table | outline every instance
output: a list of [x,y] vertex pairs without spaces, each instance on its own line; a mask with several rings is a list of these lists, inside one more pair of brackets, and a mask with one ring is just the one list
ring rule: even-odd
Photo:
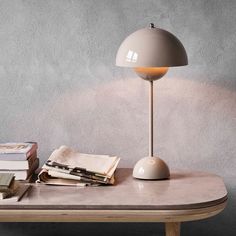
[[0,222],[161,222],[165,223],[166,236],[180,236],[180,222],[199,220],[214,216],[219,213],[225,208],[227,200],[227,192],[223,180],[218,176],[210,173],[195,171],[173,171],[169,180],[155,181],[132,179],[132,169],[118,169],[116,173],[116,185],[112,186],[86,187],[64,187],[40,185],[33,184],[31,191],[19,202],[14,201],[10,199],[0,201]]

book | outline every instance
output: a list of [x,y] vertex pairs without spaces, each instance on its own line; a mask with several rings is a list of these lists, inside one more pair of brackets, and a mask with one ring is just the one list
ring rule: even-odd
[[0,191],[4,191],[9,188],[10,185],[14,179],[14,174],[12,173],[3,173],[1,174],[0,175]]
[[11,192],[12,186],[13,185],[15,180],[13,175],[13,178],[10,184],[7,188],[1,189],[0,192],[4,193],[8,193],[9,194]]
[[37,157],[37,153],[36,150],[35,150],[30,157],[26,160],[16,161],[18,160],[0,160],[0,170],[25,170],[30,169],[34,162]]
[[37,150],[38,146],[36,142],[27,142],[23,143],[1,143],[0,146],[0,160],[18,161],[22,160],[26,160]]
[[21,183],[18,181],[13,181],[13,182],[10,187],[8,192],[0,192],[0,200],[9,201],[7,200],[20,201],[21,199],[31,186],[29,185],[23,184],[25,183]]
[[39,160],[40,159],[36,158],[32,166],[31,165],[31,169],[25,170],[0,170],[0,173],[13,173],[15,177],[16,180],[25,180],[29,178],[35,171],[39,166]]
[[10,170],[12,171],[6,170],[0,170],[0,173],[9,173],[9,172],[14,174],[16,180],[26,180],[30,175],[31,177],[31,172],[34,172],[31,170]]
[[[14,195],[18,189],[19,185],[17,184],[19,183],[14,180],[14,174],[12,179],[11,177],[11,181],[9,186],[5,189],[0,191],[0,199],[4,199],[6,198]],[[0,176],[5,175],[7,174],[0,174]],[[11,173],[10,175],[9,173],[9,179],[10,177]]]

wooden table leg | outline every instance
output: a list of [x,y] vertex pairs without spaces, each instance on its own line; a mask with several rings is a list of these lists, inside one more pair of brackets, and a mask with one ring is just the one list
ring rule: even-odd
[[181,226],[180,222],[166,222],[165,225],[165,235],[168,236],[180,236],[180,224]]

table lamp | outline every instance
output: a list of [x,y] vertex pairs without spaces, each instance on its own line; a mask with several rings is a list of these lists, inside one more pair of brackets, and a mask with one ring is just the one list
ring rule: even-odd
[[133,170],[133,177],[140,179],[155,180],[168,179],[170,175],[169,167],[163,160],[158,157],[153,155],[153,81],[159,79],[167,73],[169,67],[183,66],[188,64],[188,58],[185,49],[182,44],[174,35],[167,31],[159,28],[154,27],[154,23],[150,23],[149,27],[141,29],[131,34],[123,41],[118,50],[116,57],[116,65],[122,67],[129,67],[134,68],[134,71],[143,79],[149,81],[150,85],[149,100],[149,155],[143,158],[137,162]]

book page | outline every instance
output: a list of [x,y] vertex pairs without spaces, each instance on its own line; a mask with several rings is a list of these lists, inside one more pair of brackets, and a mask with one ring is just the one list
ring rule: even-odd
[[27,143],[1,143],[0,146],[0,153],[26,153],[31,149],[32,145],[33,144]]

